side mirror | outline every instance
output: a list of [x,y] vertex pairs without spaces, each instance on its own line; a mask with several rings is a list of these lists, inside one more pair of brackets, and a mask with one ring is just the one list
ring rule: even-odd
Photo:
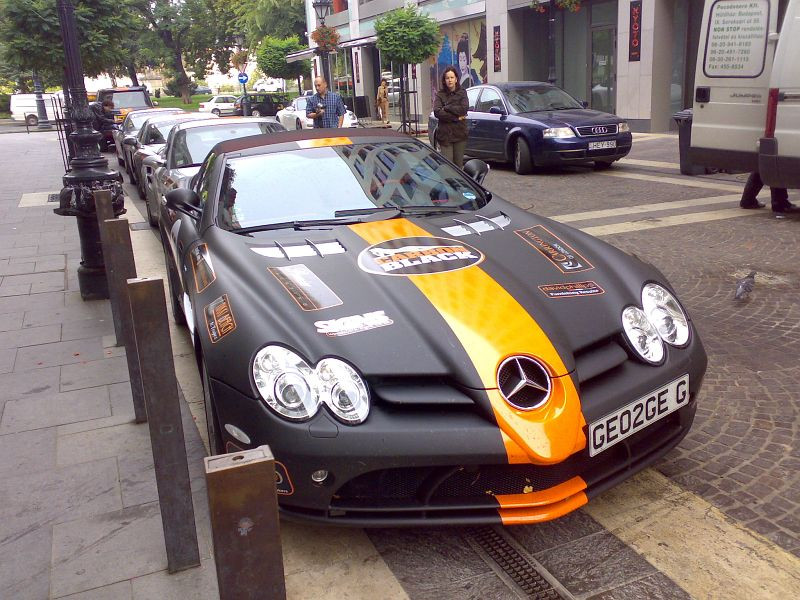
[[471,159],[464,164],[463,169],[464,172],[480,185],[482,185],[490,169],[489,165],[483,161],[478,159]]
[[165,195],[166,205],[168,209],[177,211],[196,219],[199,218],[202,211],[199,198],[193,190],[185,188],[179,188],[170,191]]
[[586,100],[582,101],[581,100],[581,104],[583,108],[588,108],[589,106],[589,105],[588,101],[584,101]]
[[129,146],[133,148],[139,147],[138,146],[138,142],[136,138],[132,137],[125,137],[123,141],[123,145]]
[[507,115],[506,111],[502,108],[498,106],[494,106],[490,107],[489,112],[490,114]]

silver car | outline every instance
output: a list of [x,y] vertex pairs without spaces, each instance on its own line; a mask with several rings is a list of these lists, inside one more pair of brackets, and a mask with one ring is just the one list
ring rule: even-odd
[[149,108],[147,109],[140,109],[129,112],[118,130],[117,128],[111,133],[115,143],[116,154],[117,160],[120,166],[124,166],[130,177],[129,167],[131,154],[123,143],[126,137],[136,137],[143,123],[151,117],[162,115],[180,113],[185,112],[179,108]]
[[191,179],[198,171],[207,154],[217,143],[232,139],[286,130],[271,117],[236,117],[216,120],[204,120],[178,123],[171,131],[162,151],[143,160],[143,166],[153,173],[145,189],[148,219],[151,225],[156,226],[160,210],[158,203],[163,201],[164,196],[168,191],[180,187],[186,187]]
[[[314,128],[314,124],[313,120],[306,117],[307,102],[310,100],[310,96],[301,96],[294,99],[291,104],[287,107],[278,111],[275,118],[288,130],[298,129],[310,129]],[[358,118],[351,110],[347,109],[342,124],[343,128],[359,127],[360,125]]]

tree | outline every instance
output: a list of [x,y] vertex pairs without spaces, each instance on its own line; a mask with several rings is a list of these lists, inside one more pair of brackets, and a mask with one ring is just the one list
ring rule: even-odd
[[[283,39],[293,36],[303,39],[306,28],[306,20],[305,5],[303,0],[239,0],[233,8],[237,18],[237,25],[246,33],[250,46],[254,46],[266,37],[270,37]],[[228,0],[217,0],[224,2]]]
[[[422,63],[438,52],[441,36],[437,22],[429,16],[421,13],[418,7],[411,5],[391,11],[376,21],[375,26],[377,37],[377,47],[388,60],[405,65]],[[403,130],[406,130],[407,99],[405,93],[405,83],[406,71],[404,67],[400,72],[401,119]]]
[[296,78],[298,86],[298,92],[302,94],[300,76],[311,71],[310,61],[299,61],[287,64],[285,57],[289,54],[304,49],[297,37],[292,37],[281,39],[267,37],[262,42],[257,54],[258,67],[268,76],[287,80]]
[[[10,68],[26,76],[34,70],[38,71],[46,85],[63,82],[64,54],[56,2],[49,0],[1,0],[0,5],[0,37],[3,41],[0,59]],[[80,36],[80,49],[85,75],[92,77],[111,70],[124,63],[126,51],[117,41],[127,36],[127,21],[130,15],[128,0],[75,0],[75,16]]]

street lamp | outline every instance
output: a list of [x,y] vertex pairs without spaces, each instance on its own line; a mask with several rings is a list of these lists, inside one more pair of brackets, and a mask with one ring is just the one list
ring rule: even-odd
[[[325,26],[325,18],[332,12],[333,0],[313,0],[312,6],[319,21],[321,26]],[[320,56],[322,63],[322,67],[323,77],[327,82],[329,86],[331,85],[329,67],[329,58],[327,52],[321,52]]]
[[[242,108],[243,116],[250,116],[250,108],[246,85],[246,81],[241,81],[243,93],[242,104]],[[245,37],[242,33],[233,34],[234,41],[241,53],[245,44]],[[237,69],[241,69],[239,73],[245,73],[247,64],[246,62],[242,65],[234,65]]]
[[115,217],[122,213],[124,198],[122,194],[121,175],[108,167],[108,161],[100,154],[98,144],[103,135],[92,130],[93,116],[89,106],[83,78],[83,69],[72,0],[57,0],[57,5],[64,51],[67,92],[71,100],[72,131],[69,135],[75,151],[70,160],[70,168],[63,178],[64,188],[60,191],[59,207],[53,211],[60,216],[76,216],[81,246],[82,261],[77,273],[81,295],[84,300],[109,298],[93,192],[100,190],[111,191]]

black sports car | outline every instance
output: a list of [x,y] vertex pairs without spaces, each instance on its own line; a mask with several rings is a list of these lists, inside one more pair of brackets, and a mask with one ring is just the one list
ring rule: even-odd
[[572,228],[521,210],[493,195],[423,143],[385,130],[314,130],[276,133],[221,142],[210,152],[191,187],[168,192],[160,220],[174,311],[191,329],[203,378],[210,441],[213,453],[269,445],[276,458],[281,511],[289,517],[360,526],[436,523],[531,523],[558,517],[586,503],[589,498],[651,464],[679,442],[691,426],[707,358],[691,321],[658,269]]
[[[469,130],[466,153],[470,156],[513,163],[517,173],[529,174],[537,166],[556,166],[592,162],[596,168],[606,168],[629,153],[632,143],[632,136],[627,122],[614,115],[586,108],[563,90],[550,84],[541,82],[512,82],[471,87],[467,90],[469,109],[467,119]],[[435,145],[438,120],[432,112],[429,118],[429,137]]]

